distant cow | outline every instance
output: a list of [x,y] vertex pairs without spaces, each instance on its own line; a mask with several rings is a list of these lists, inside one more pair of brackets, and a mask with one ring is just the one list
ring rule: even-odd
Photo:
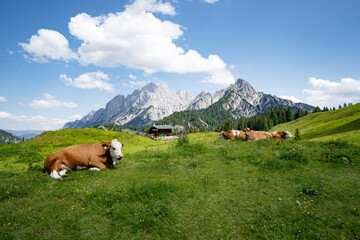
[[71,146],[66,148],[61,149],[58,151],[49,155],[44,162],[44,170],[50,173],[50,177],[59,180],[63,177],[66,177],[66,170],[72,170],[86,169],[99,171],[101,170],[105,170],[110,167],[114,167],[115,163],[115,160],[119,160],[124,157],[121,151],[123,146],[116,138],[112,142],[98,143]]
[[223,131],[218,135],[218,139],[232,140],[236,139],[240,139],[246,141],[247,139],[244,131],[238,130],[230,130],[228,131]]
[[250,128],[245,128],[245,134],[247,138],[248,141],[254,141],[268,139],[274,138],[273,137],[272,133],[270,133],[262,131],[258,131],[250,130]]
[[280,138],[285,139],[292,138],[293,136],[289,133],[291,132],[285,131],[287,132],[280,131],[271,133],[272,134],[272,138],[277,139],[282,139]]

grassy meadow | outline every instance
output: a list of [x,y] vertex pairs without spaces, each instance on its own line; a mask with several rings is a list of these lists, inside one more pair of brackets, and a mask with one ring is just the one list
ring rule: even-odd
[[[95,129],[63,130],[45,133],[24,143],[0,146],[0,239],[168,239],[359,239],[360,229],[360,135],[349,130],[346,134],[351,138],[334,138],[315,140],[322,133],[312,136],[305,126],[303,134],[308,140],[271,140],[252,142],[217,140],[217,132],[188,134],[188,139],[180,141],[155,141],[139,136]],[[112,169],[100,172],[94,171],[79,171],[69,172],[69,177],[57,182],[42,173],[43,162],[47,155],[66,146],[94,142],[109,141],[115,137],[125,144],[123,150],[124,158]],[[278,128],[295,127],[289,124]],[[322,137],[336,136],[331,134]]]

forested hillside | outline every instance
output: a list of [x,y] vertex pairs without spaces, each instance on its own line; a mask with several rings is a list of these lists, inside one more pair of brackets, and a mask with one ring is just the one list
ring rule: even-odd
[[298,128],[304,138],[306,139],[315,138],[323,138],[329,136],[333,136],[338,135],[338,137],[345,137],[348,133],[359,134],[355,132],[360,130],[360,103],[356,104],[345,107],[340,108],[336,110],[321,112],[310,114],[302,118],[286,123],[276,126],[270,130],[272,131],[287,130],[294,133]]

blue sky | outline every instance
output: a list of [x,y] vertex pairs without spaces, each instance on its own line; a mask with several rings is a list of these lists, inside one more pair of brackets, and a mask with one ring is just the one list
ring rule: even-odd
[[358,103],[360,98],[360,1],[356,0],[214,0],[179,0],[175,1],[157,0],[114,0],[100,1],[82,0],[72,1],[64,0],[57,3],[43,0],[32,1],[18,0],[5,0],[0,10],[0,26],[3,34],[0,40],[0,129],[24,130],[29,129],[53,130],[61,128],[65,122],[79,118],[91,111],[102,107],[117,94],[127,95],[150,82],[166,82],[174,93],[180,89],[198,93],[204,90],[216,91],[225,88],[239,78],[245,79],[259,91],[320,106],[336,106],[345,102]]

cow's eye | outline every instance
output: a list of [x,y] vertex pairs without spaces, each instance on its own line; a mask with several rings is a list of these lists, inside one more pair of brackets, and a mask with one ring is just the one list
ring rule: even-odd
[[116,150],[115,146],[114,148],[113,146],[113,150]]

